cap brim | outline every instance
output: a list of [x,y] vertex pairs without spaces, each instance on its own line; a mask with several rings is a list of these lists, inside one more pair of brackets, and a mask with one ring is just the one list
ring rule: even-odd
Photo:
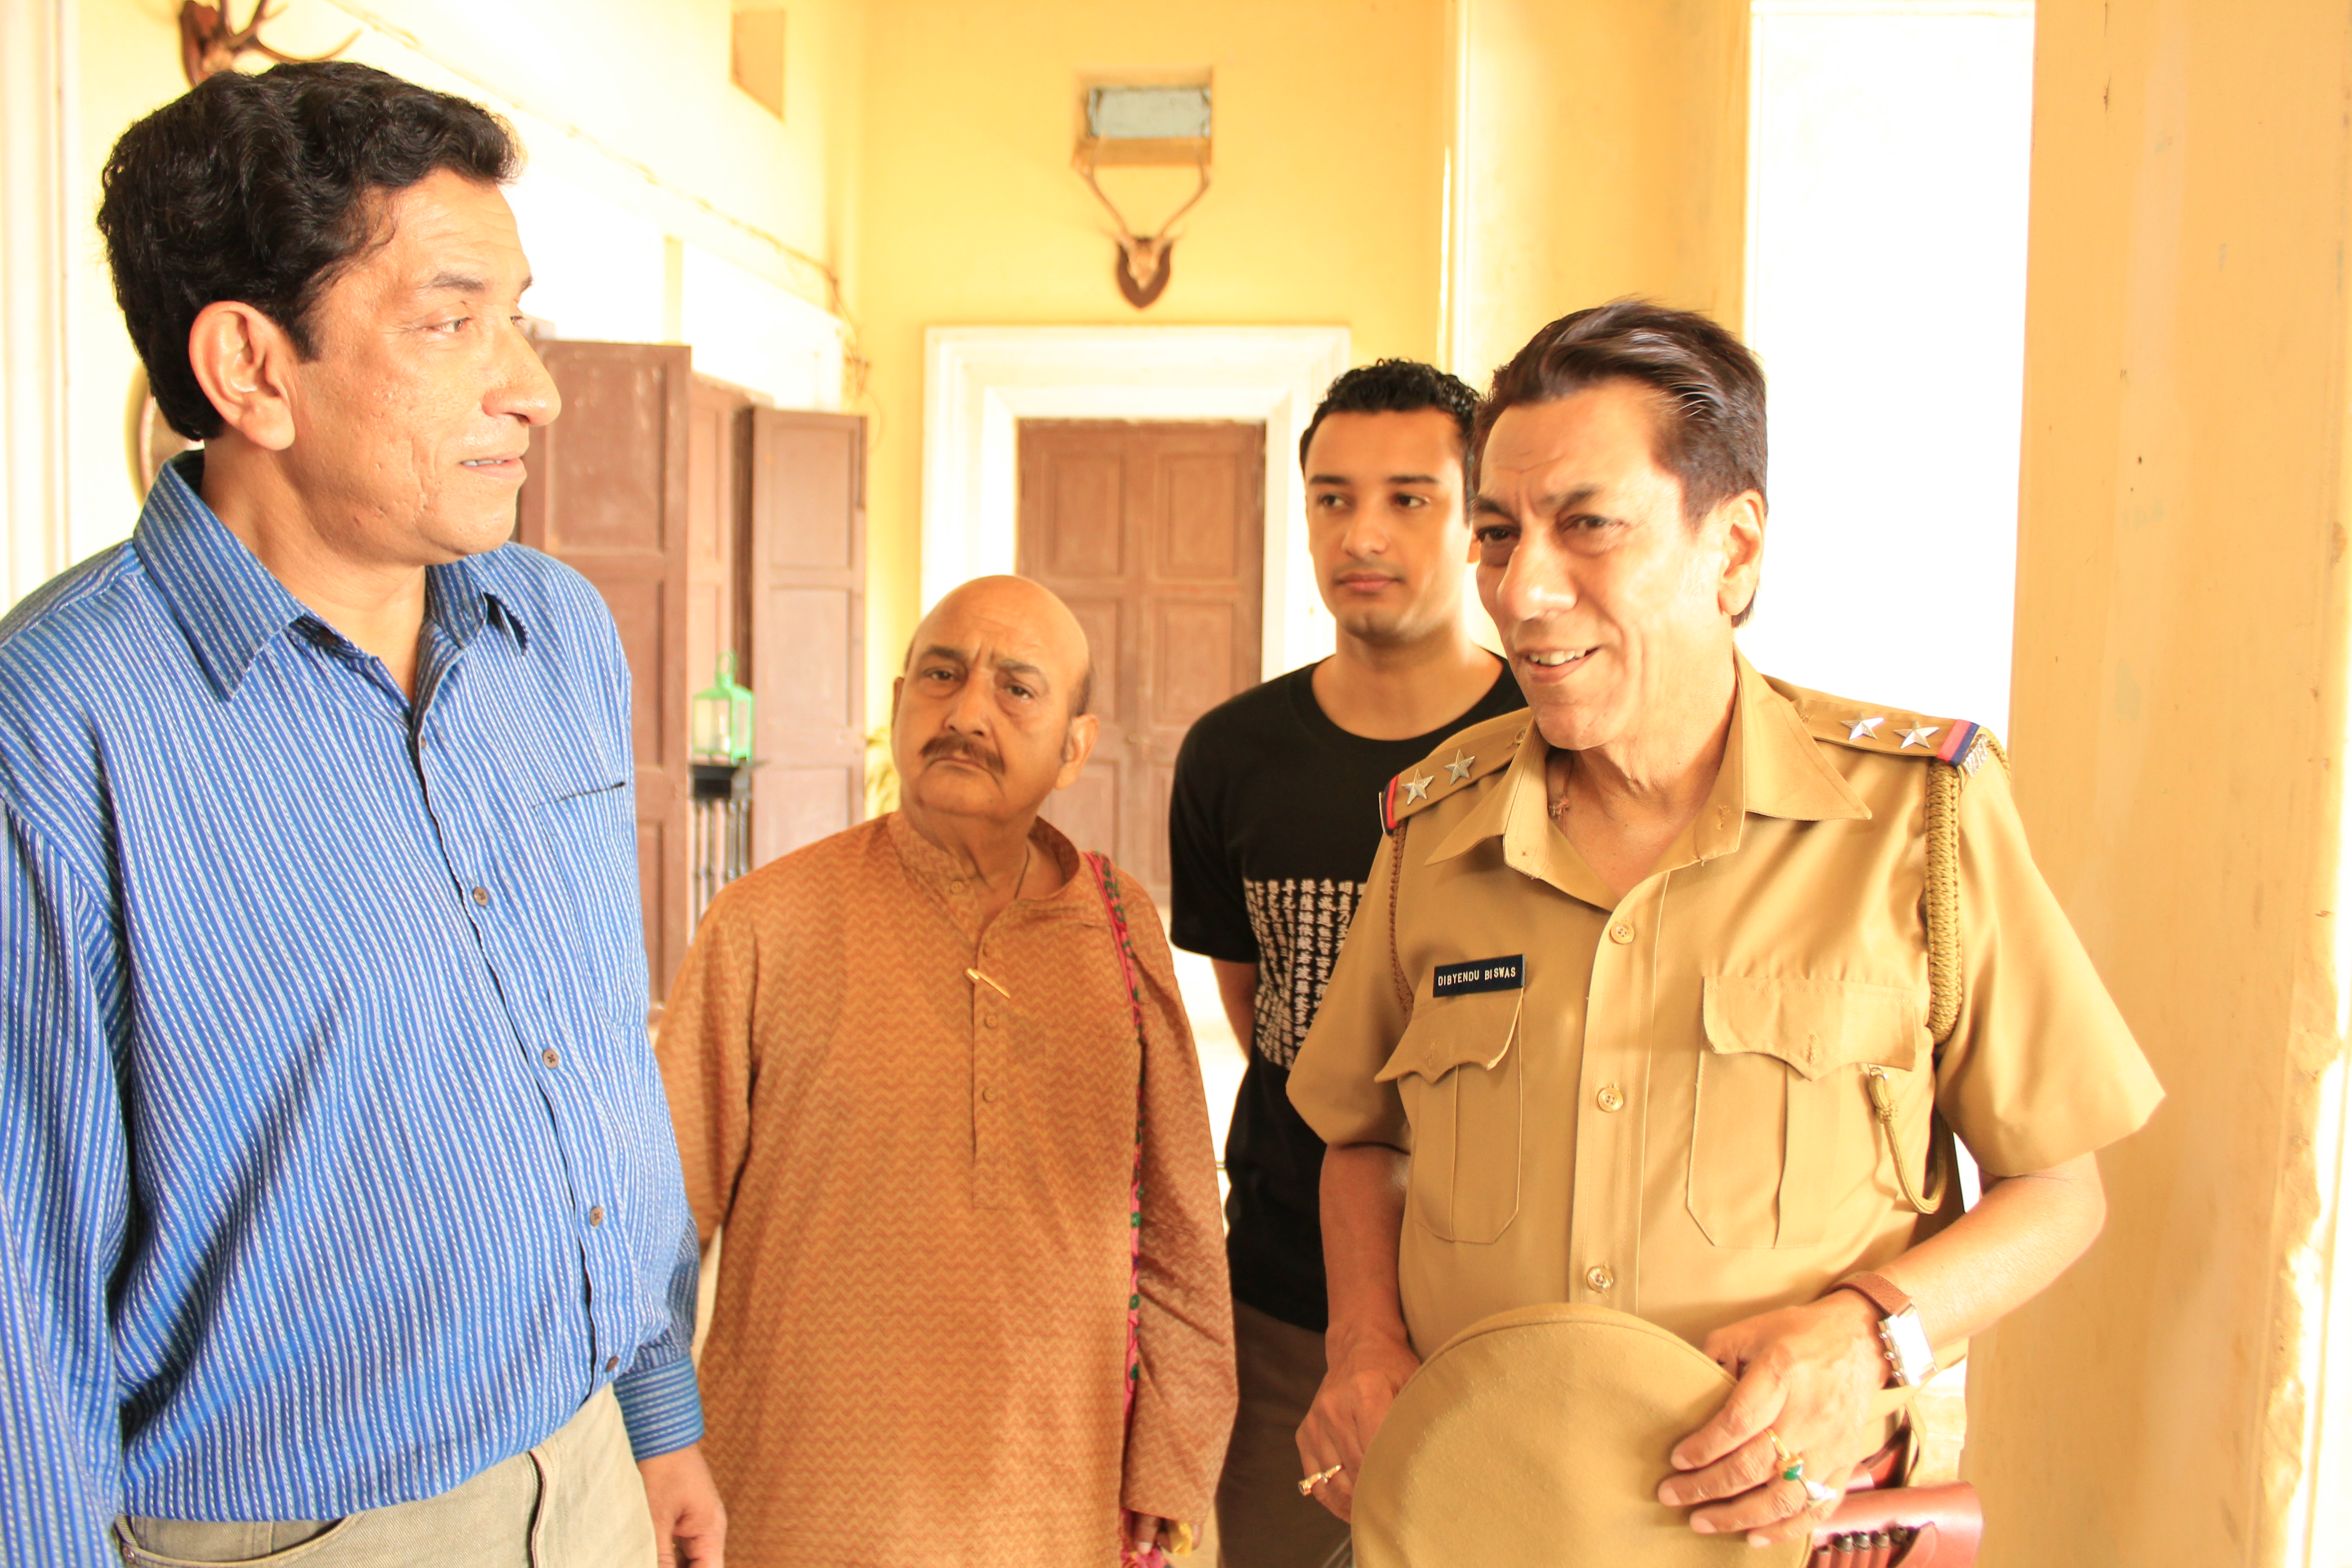
[[1519,1309],[1476,1321],[1441,1347],[1403,1388],[1370,1450],[1354,1489],[1354,1543],[1359,1568],[1797,1568],[1811,1552],[1809,1540],[1752,1549],[1742,1535],[1705,1537],[1690,1530],[1686,1511],[1655,1500],[1673,1446],[1717,1413],[1734,1380],[1682,1338],[1629,1314],[1597,1307],[1559,1304]]

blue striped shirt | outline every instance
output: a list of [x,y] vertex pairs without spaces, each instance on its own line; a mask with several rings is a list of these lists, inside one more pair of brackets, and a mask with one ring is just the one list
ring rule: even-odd
[[7,1562],[105,1563],[113,1516],[322,1520],[440,1492],[545,1438],[609,1382],[640,1458],[686,1446],[702,1428],[689,1349],[698,1254],[665,1096],[647,1037],[627,670],[608,612],[576,573],[519,545],[431,569],[414,705],[384,669],[292,598],[197,498],[201,454],[189,454],[158,479],[131,540],[51,582],[0,622],[0,810],[7,832],[0,921],[6,1031],[0,1068],[0,1543]]

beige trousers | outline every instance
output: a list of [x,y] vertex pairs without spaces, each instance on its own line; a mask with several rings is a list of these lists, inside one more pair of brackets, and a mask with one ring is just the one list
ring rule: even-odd
[[1216,1499],[1218,1538],[1223,1568],[1348,1568],[1352,1563],[1349,1527],[1313,1499],[1300,1496],[1297,1484],[1303,1472],[1295,1439],[1327,1369],[1322,1335],[1288,1324],[1238,1301],[1233,1305],[1240,1400]]
[[131,1516],[118,1521],[117,1531],[126,1563],[136,1568],[235,1564],[257,1568],[647,1568],[656,1562],[656,1548],[647,1502],[614,1396],[608,1387],[593,1396],[573,1418],[540,1446],[493,1466],[443,1495],[325,1521],[205,1522]]

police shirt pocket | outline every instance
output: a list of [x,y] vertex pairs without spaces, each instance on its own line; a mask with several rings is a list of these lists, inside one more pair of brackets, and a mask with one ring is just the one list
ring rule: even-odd
[[1864,1075],[1873,1067],[1885,1074],[1901,1101],[1915,1099],[1908,1082],[1927,1044],[1917,996],[1908,987],[1793,977],[1727,975],[1704,978],[1702,1005],[1705,1045],[1699,1057],[1687,1190],[1688,1211],[1713,1245],[1730,1248],[1798,1247],[1819,1245],[1829,1215],[1844,1195],[1872,1180],[1876,1131]]
[[1375,1078],[1396,1084],[1413,1133],[1407,1206],[1416,1221],[1438,1239],[1481,1244],[1496,1240],[1517,1215],[1519,1200],[1522,1097],[1518,1024],[1523,992],[1512,989],[1422,1002],[1393,1054]]

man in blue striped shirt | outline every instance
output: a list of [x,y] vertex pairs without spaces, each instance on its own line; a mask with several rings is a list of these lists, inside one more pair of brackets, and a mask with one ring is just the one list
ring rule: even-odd
[[162,474],[130,540],[50,583],[0,623],[0,1553],[12,1564],[297,1560],[310,1567],[719,1563],[724,1520],[697,1446],[702,1421],[689,1351],[698,1256],[664,1095],[649,1041],[634,830],[630,680],[608,613],[582,578],[507,540],[530,428],[556,416],[559,400],[519,325],[527,264],[500,187],[519,157],[508,130],[483,110],[354,65],[310,65],[215,77],[125,133],[110,163],[101,219],[120,298],[164,416],[204,447]]

